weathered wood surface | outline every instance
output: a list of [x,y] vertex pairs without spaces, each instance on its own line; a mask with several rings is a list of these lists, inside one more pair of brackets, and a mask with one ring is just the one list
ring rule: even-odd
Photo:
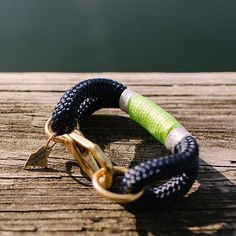
[[[35,233],[39,235],[109,235],[113,234],[124,235],[182,235],[205,234],[234,235],[236,234],[236,123],[236,73],[163,74],[153,73],[119,73],[81,74],[59,73],[0,73],[0,143],[1,147],[0,154],[0,235],[31,235]],[[45,142],[44,123],[50,115],[53,107],[63,92],[79,81],[96,77],[108,77],[123,82],[133,89],[149,97],[177,117],[198,139],[201,149],[201,156],[200,171],[198,180],[200,187],[196,184],[197,191],[167,210],[163,211],[146,211],[140,210],[128,211],[121,206],[99,196],[88,181],[83,178],[78,168],[73,167],[71,177],[66,169],[66,162],[72,159],[62,145],[56,145],[49,160],[49,170],[24,171],[23,166],[29,154]],[[159,144],[145,131],[129,119],[124,113],[117,109],[105,109],[98,112],[82,126],[86,136],[101,146],[114,163],[128,167],[145,159],[152,158],[154,153],[161,156],[167,151]]]

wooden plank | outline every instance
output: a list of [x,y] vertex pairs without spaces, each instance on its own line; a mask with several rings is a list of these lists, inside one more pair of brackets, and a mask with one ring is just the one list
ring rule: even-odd
[[[232,235],[236,234],[236,86],[236,73],[198,73],[194,74],[134,73],[0,73],[0,143],[1,147],[0,154],[0,225],[1,235],[30,235],[34,232],[38,235],[76,235],[80,234],[95,235],[109,235],[113,234],[124,235],[178,235],[209,234]],[[63,92],[79,81],[95,77],[108,77],[123,82],[133,89],[147,96],[177,117],[198,139],[201,149],[200,158],[201,158],[198,182],[194,187],[197,191],[165,211],[153,211],[128,210],[117,204],[100,197],[92,187],[90,182],[83,178],[78,168],[72,168],[73,179],[67,172],[65,165],[71,158],[63,146],[57,145],[54,149],[49,160],[50,169],[29,171],[24,170],[23,166],[29,154],[45,142],[45,137],[43,127],[53,108]],[[102,109],[82,125],[83,131],[87,137],[101,146],[114,163],[128,167],[147,159],[152,158],[155,152],[157,157],[166,154],[165,148],[158,143],[144,130],[130,120],[125,113],[116,109]]]

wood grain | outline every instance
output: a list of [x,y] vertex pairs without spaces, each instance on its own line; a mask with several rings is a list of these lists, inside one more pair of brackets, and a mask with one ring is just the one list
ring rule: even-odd
[[[135,73],[0,73],[0,146],[0,235],[7,235],[59,235],[189,235],[203,235],[207,234],[228,235],[236,235],[236,77],[236,73],[199,73],[193,74]],[[107,77],[120,81],[159,104],[178,118],[189,131],[198,139],[201,150],[200,156],[201,160],[198,180],[192,189],[194,193],[188,195],[184,200],[165,210],[160,211],[150,210],[126,209],[122,206],[100,197],[92,187],[90,182],[82,176],[78,167],[74,166],[69,174],[66,166],[72,159],[62,145],[56,145],[50,157],[48,170],[37,169],[30,171],[23,170],[23,166],[30,153],[34,151],[45,142],[44,123],[51,114],[53,107],[63,93],[74,84],[82,80],[96,77]],[[87,121],[81,125],[84,134],[90,139],[100,145],[115,164],[129,167],[147,159],[166,154],[165,148],[158,143],[144,130],[130,120],[125,113],[117,109],[104,109],[97,112]]]

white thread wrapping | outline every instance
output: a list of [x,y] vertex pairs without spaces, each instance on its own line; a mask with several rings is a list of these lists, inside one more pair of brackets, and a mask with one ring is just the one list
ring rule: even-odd
[[128,108],[128,104],[132,96],[135,96],[133,95],[138,94],[132,90],[127,88],[127,89],[124,90],[121,95],[119,101],[119,105],[121,109],[122,110],[126,112],[127,113]]
[[182,126],[180,127],[174,128],[168,135],[166,139],[165,144],[166,148],[172,152],[173,154],[175,149],[175,148],[178,143],[184,138],[188,136],[192,136],[190,132],[189,132]]

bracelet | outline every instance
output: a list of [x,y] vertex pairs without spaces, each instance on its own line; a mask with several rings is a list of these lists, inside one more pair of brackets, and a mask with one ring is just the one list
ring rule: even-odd
[[[199,151],[197,142],[187,130],[172,116],[162,108],[143,96],[129,89],[120,83],[109,79],[103,79],[97,78],[84,81],[74,86],[63,95],[54,109],[51,119],[47,122],[45,130],[50,139],[56,142],[64,142],[87,175],[92,179],[94,187],[104,196],[121,203],[126,203],[136,201],[140,202],[145,201],[146,204],[154,204],[163,207],[183,197],[189,191],[197,176]],[[173,154],[166,156],[152,159],[142,163],[128,170],[121,167],[113,167],[111,163],[105,156],[99,147],[83,137],[82,133],[76,129],[78,123],[90,116],[92,113],[101,108],[120,108],[124,111],[136,122],[148,131]],[[118,195],[107,190],[112,184],[112,177],[115,172],[125,173],[121,182]],[[160,186],[148,187],[155,181],[162,180],[170,179]],[[85,157],[82,152],[84,148],[88,150],[90,154]],[[82,150],[79,146],[83,146]]]

